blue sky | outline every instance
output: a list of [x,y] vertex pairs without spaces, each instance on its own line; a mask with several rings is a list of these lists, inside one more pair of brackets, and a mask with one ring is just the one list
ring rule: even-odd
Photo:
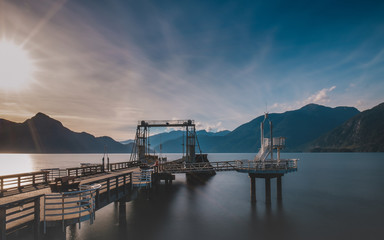
[[97,136],[108,135],[120,140],[133,137],[138,119],[193,119],[199,123],[199,128],[210,130],[232,129],[266,112],[281,112],[299,108],[311,102],[329,106],[353,106],[361,110],[370,108],[384,101],[384,1],[161,1],[96,0],[22,1],[0,0],[2,4],[0,12],[0,39],[7,39],[23,46],[35,63],[34,80],[17,90],[0,89],[0,117],[16,121],[22,121],[38,112],[43,112],[61,121],[66,126],[76,131],[86,131]]

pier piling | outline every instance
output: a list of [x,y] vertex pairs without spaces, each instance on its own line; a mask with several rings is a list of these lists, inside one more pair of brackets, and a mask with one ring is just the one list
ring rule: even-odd
[[0,240],[5,240],[6,238],[6,208],[4,207],[5,208],[0,208]]
[[250,188],[251,194],[251,202],[254,203],[256,202],[256,185],[255,176],[250,175],[251,183],[251,190]]
[[269,204],[271,203],[271,190],[270,177],[266,177],[265,180],[265,195],[266,203]]
[[277,198],[278,200],[282,200],[282,178],[281,176],[277,176]]

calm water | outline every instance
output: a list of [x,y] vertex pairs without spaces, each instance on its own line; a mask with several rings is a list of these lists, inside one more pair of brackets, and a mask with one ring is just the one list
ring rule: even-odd
[[[257,204],[250,204],[250,184],[248,175],[234,172],[225,172],[219,173],[203,184],[195,185],[186,184],[185,175],[176,175],[176,180],[170,188],[163,185],[148,193],[142,192],[133,200],[125,204],[125,209],[116,204],[112,204],[98,211],[93,226],[86,222],[81,224],[81,230],[77,226],[67,227],[65,235],[59,233],[49,238],[78,240],[95,239],[205,239],[349,239],[382,239],[382,229],[384,222],[384,153],[302,153],[298,154],[286,154],[282,157],[296,158],[300,159],[298,172],[288,174],[283,177],[283,203],[276,202],[276,179],[272,180],[272,205],[265,205],[264,180],[257,179]],[[77,166],[81,162],[100,162],[102,156],[83,154],[81,155],[12,155],[15,159],[19,158],[18,164],[26,163],[15,169],[37,170],[41,168]],[[255,154],[208,154],[211,161],[243,159],[251,159]],[[129,159],[126,155],[110,155],[111,162],[117,162]],[[6,165],[4,155],[0,155],[3,171],[10,171],[10,165]],[[31,236],[18,236],[18,239],[29,239]]]

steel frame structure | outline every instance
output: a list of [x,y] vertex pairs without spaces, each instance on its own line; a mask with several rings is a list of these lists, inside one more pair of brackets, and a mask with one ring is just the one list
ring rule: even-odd
[[140,163],[146,163],[146,157],[150,152],[150,145],[148,140],[149,136],[149,129],[152,127],[180,127],[185,128],[185,144],[183,144],[183,151],[185,150],[186,155],[184,161],[187,163],[196,163],[196,142],[201,153],[200,147],[197,140],[196,131],[196,127],[194,121],[195,120],[143,120],[139,121],[137,126],[134,146],[132,150],[131,161],[137,161]]

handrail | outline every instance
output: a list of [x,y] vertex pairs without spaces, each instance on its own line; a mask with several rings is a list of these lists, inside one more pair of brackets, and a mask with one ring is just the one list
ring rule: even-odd
[[[33,224],[35,233],[39,230],[40,222],[40,199],[43,195],[43,194],[31,197],[0,205],[0,239],[6,239],[6,233],[25,226]],[[16,221],[20,223],[16,225],[14,222]]]
[[21,173],[17,174],[5,175],[0,176],[0,180],[2,178],[12,178],[22,176],[27,176],[39,174],[45,173],[45,171],[36,171],[34,172]]
[[276,170],[283,169],[292,170],[297,169],[297,163],[298,159],[280,159],[282,160],[266,161],[261,161],[239,160],[232,161],[212,162],[190,163],[175,163],[159,164],[159,172],[178,173],[183,173],[193,171],[223,171],[242,170],[246,169],[253,170]]
[[139,165],[138,161],[130,161],[126,162],[122,162],[114,163],[110,163],[108,168],[110,171],[114,171],[118,170],[125,169],[133,167],[135,167],[139,166]]
[[298,159],[279,159],[281,160],[276,160],[270,161],[272,160],[264,161],[257,161],[241,160],[237,160],[236,163],[237,167],[236,165],[237,170],[293,170],[297,169],[298,165],[297,164]]
[[100,173],[104,172],[103,171],[103,167],[100,163],[100,165],[90,166],[85,167],[67,168],[67,176],[74,176],[78,177],[88,175],[92,175]]
[[49,168],[45,169],[41,169],[41,171],[47,171],[48,173],[48,181],[53,181],[57,178],[67,176],[67,171],[66,169],[56,168]]
[[170,163],[160,164],[159,166],[159,170],[160,172],[181,173],[192,171],[227,171],[236,170],[236,161],[223,161],[219,162],[211,162],[189,163],[184,163],[180,162],[174,163]]
[[0,197],[2,196],[3,192],[9,190],[9,189],[22,188],[22,187],[34,185],[43,183],[45,184],[49,183],[47,178],[48,172],[46,171],[35,171],[37,172],[22,173],[18,174],[6,175],[0,176]]
[[133,184],[133,186],[141,188],[142,187],[151,187],[152,185],[152,176],[153,170],[142,170],[139,172],[133,172],[132,178]]
[[78,218],[79,226],[81,223],[81,218],[89,218],[92,224],[95,218],[95,214],[94,214],[96,207],[95,203],[96,191],[102,187],[99,183],[98,185],[94,186],[87,186],[85,190],[76,191],[59,193],[47,194],[44,195],[44,233],[46,233],[46,227],[48,221],[62,221],[63,232],[65,225],[65,220],[74,219]]

